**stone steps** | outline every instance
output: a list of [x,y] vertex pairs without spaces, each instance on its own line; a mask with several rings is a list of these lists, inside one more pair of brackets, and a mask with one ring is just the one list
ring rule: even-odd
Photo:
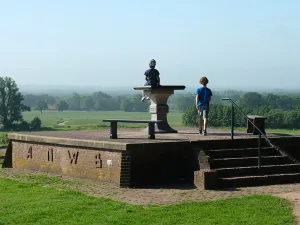
[[[209,161],[211,169],[224,168],[232,167],[236,167],[257,166],[258,164],[258,157],[241,157],[237,158],[218,158],[216,159],[210,158]],[[273,165],[290,164],[291,160],[286,156],[262,156],[261,159],[261,165]]]
[[[258,148],[243,148],[241,149],[226,149],[210,150],[206,150],[205,153],[211,157],[215,159],[220,158],[229,158],[248,157],[254,157],[258,155]],[[263,147],[265,148],[261,148],[261,156],[265,156],[280,155],[280,153],[273,148],[271,147]]]
[[236,177],[218,178],[218,179],[217,183],[219,188],[234,187],[241,187],[254,186],[271,185],[278,184],[299,183],[300,181],[300,173],[288,173],[286,174],[276,174],[260,175],[250,176]]
[[287,173],[300,173],[300,165],[296,164],[284,164],[282,165],[266,165],[262,166],[259,170],[257,166],[242,167],[224,168],[215,169],[217,170],[218,176],[223,177],[235,177],[251,175],[265,175],[277,173],[282,173],[280,174]]
[[281,155],[277,150],[271,147],[261,147],[261,168],[258,170],[258,151],[257,147],[249,147],[235,149],[229,148],[203,150],[208,157],[209,166],[211,170],[215,170],[217,174],[216,188],[235,187],[241,187],[267,185],[282,184],[300,182],[300,164],[295,164],[289,157]]

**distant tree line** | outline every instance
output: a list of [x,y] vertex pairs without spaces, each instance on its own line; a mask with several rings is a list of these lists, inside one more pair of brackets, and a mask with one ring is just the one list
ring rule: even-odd
[[49,107],[55,105],[55,110],[61,111],[68,110],[74,110],[91,111],[89,110],[98,111],[110,111],[121,110],[127,112],[145,112],[149,110],[149,101],[141,102],[141,96],[140,94],[124,96],[112,96],[102,92],[98,91],[89,95],[81,95],[75,92],[71,96],[60,98],[47,95],[34,95],[32,94],[28,95],[24,95],[24,99],[23,103],[28,105],[32,107],[33,109],[41,111],[49,109],[54,109]]
[[[286,95],[277,95],[269,93],[267,94],[261,94],[254,92],[247,92],[235,100],[237,104],[248,116],[249,114],[256,115],[262,115],[267,117],[266,124],[266,128],[279,129],[300,129],[300,99],[298,95],[294,95],[290,96]],[[215,104],[211,104],[210,109],[209,118],[209,122],[210,126],[221,127],[230,125],[231,111],[231,106],[227,105]],[[195,106],[195,102],[186,109],[183,115],[183,123],[188,126],[197,126],[197,117],[196,119],[197,112]],[[246,120],[242,113],[237,109],[235,109],[235,119],[234,123],[236,127],[246,127]]]
[[[221,126],[228,126],[230,123],[230,116],[231,110],[229,101],[222,101],[222,97],[229,97],[241,107],[246,114],[255,114],[267,116],[266,127],[271,128],[300,129],[300,93],[296,94],[279,94],[251,92],[244,92],[232,90],[222,92],[213,92],[213,96],[211,104],[210,115],[210,125],[218,127]],[[46,110],[51,106],[55,106],[54,110],[65,110],[104,111],[121,110],[127,112],[148,112],[150,101],[141,102],[141,94],[113,96],[100,91],[88,95],[81,95],[75,92],[69,96],[63,97],[56,97],[48,95],[36,95],[30,94],[24,95],[24,99],[22,103],[35,109],[41,111]],[[183,121],[184,125],[192,126],[196,126],[195,99],[195,94],[191,93],[185,93],[183,94],[176,94],[171,96],[168,102],[171,111],[184,112]],[[236,110],[235,126],[245,127],[246,121],[240,112]]]
[[[234,91],[227,91],[225,92],[221,92],[213,93],[212,102],[210,103],[214,104],[229,105],[231,104],[227,101],[222,101],[222,98],[227,97],[231,98],[235,102],[239,105],[246,108],[255,109],[259,108],[264,107],[271,109],[292,110],[297,109],[300,104],[300,93],[292,95],[293,94],[278,95],[271,93],[266,93],[262,94],[255,92],[246,92],[246,93]],[[174,95],[173,102],[173,109],[179,111],[183,112],[190,106],[195,104],[195,94],[186,94],[184,95]]]

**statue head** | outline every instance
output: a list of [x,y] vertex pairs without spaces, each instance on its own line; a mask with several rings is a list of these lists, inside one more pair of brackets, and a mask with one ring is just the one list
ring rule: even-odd
[[153,58],[149,63],[149,67],[151,68],[155,68],[156,64],[156,62]]

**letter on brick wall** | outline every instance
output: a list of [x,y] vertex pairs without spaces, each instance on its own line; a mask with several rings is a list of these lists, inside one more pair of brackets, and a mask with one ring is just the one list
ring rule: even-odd
[[53,154],[53,150],[51,147],[48,151],[48,161],[52,161],[53,162],[54,155]]
[[69,157],[71,161],[70,162],[72,165],[74,161],[74,164],[77,164],[78,154],[78,152],[72,154],[72,157],[70,151],[68,150]]
[[102,161],[100,153],[95,155],[96,161],[95,160],[96,166],[96,168],[102,168]]
[[31,158],[32,160],[32,146],[30,146],[28,152],[27,158]]

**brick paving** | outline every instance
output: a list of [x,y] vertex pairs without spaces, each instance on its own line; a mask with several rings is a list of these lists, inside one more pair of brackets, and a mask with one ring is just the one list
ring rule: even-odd
[[[47,131],[39,132],[21,132],[25,134],[49,137],[56,137],[74,139],[81,139],[99,141],[105,141],[121,143],[145,143],[166,142],[189,141],[214,140],[225,139],[229,139],[231,138],[229,130],[224,130],[208,129],[208,135],[204,136],[199,134],[197,128],[193,129],[189,128],[174,128],[178,130],[178,133],[156,134],[156,140],[147,140],[147,130],[140,128],[118,128],[118,139],[109,139],[109,129],[97,130],[90,130],[68,131],[59,131],[51,132]],[[243,138],[257,138],[257,135],[247,134],[246,132],[236,131],[234,138],[238,139]],[[283,134],[267,134],[268,137],[282,137]],[[284,134],[286,136],[292,136],[294,135]]]

